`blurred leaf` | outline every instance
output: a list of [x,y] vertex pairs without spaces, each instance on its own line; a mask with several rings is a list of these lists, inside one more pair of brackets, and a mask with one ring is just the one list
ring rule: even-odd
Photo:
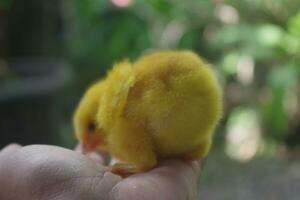
[[1,9],[5,10],[9,9],[12,3],[12,0],[1,0],[0,3],[0,11]]
[[221,67],[222,65],[222,71],[227,75],[233,75],[236,71],[238,60],[240,57],[241,56],[237,53],[230,53],[228,54],[227,54],[223,57]]
[[288,65],[281,66],[273,69],[269,77],[269,83],[271,87],[272,88],[280,90],[285,90],[289,87],[294,84],[298,77],[298,73],[297,66],[288,64]]
[[283,38],[282,45],[283,48],[287,53],[292,54],[298,56],[299,59],[300,57],[300,53],[299,55],[300,49],[300,11],[298,14],[291,18],[288,22],[288,34],[285,34],[285,37]]
[[93,18],[89,19],[89,23],[79,21],[77,25],[77,29],[74,34],[70,35],[69,42],[69,46],[72,58],[77,65],[77,72],[80,76],[81,84],[87,84],[101,76],[115,61],[125,59],[123,58],[128,58],[132,59],[136,57],[145,49],[149,48],[150,41],[147,31],[146,23],[142,19],[138,18],[135,14],[131,13],[126,10],[112,9],[113,10],[108,10],[100,15],[93,16]]
[[287,114],[284,109],[284,101],[286,93],[291,86],[294,85],[298,77],[299,71],[296,66],[292,65],[281,66],[276,68],[272,70],[268,80],[268,83],[272,91],[272,99],[270,103],[267,107],[268,118],[270,121],[271,125],[270,127],[272,131],[271,132],[275,137],[277,139],[282,139],[286,133],[288,126],[287,121],[288,123]]
[[283,48],[286,52],[288,54],[293,54],[299,57],[300,56],[299,51],[300,53],[300,39],[299,37],[288,34],[287,33],[283,39],[282,44],[281,44]]
[[283,29],[278,26],[270,24],[265,24],[258,28],[256,35],[257,35],[258,42],[264,46],[270,47],[274,47],[279,45],[282,40],[284,33]]
[[296,36],[300,37],[300,12],[298,12],[298,14],[291,18],[288,23],[288,29],[290,33]]
[[200,39],[200,35],[201,37],[199,29],[194,29],[192,30],[191,30],[185,33],[182,37],[179,42],[179,45],[177,45],[181,48],[189,48],[197,46],[197,41],[201,40]]
[[231,112],[228,123],[228,127],[233,126],[237,124],[242,125],[240,126],[250,127],[253,125],[253,121],[256,121],[257,117],[258,117],[256,112],[254,109],[250,108],[241,107],[237,107]]
[[76,3],[74,4],[76,9],[76,13],[79,20],[90,20],[97,15],[98,15],[108,7],[108,2],[110,1],[96,0],[86,0],[84,1],[80,0],[76,0]]
[[252,32],[253,32],[249,26],[241,25],[235,25],[231,26],[225,26],[220,29],[219,30],[216,34],[213,43],[213,45],[218,48],[221,48],[228,45],[233,45],[244,40],[248,37],[253,36]]
[[214,48],[219,49],[233,49],[240,52],[240,54],[245,54],[250,55],[256,59],[268,59],[273,58],[280,55],[280,46],[282,45],[285,34],[286,35],[282,28],[277,26],[268,24],[256,25],[241,24],[239,25],[227,26],[222,28],[218,31],[213,39],[212,44]]
[[168,0],[148,0],[148,2],[155,10],[164,15],[169,16],[170,16],[171,10],[173,7],[170,1]]

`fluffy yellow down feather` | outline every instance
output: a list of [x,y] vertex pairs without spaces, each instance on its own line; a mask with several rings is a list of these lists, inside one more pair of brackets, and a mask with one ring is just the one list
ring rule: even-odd
[[91,86],[82,99],[74,115],[74,123],[76,135],[80,142],[89,150],[98,148],[103,149],[119,160],[133,167],[135,172],[145,171],[154,167],[158,160],[170,157],[179,157],[191,160],[206,156],[209,151],[212,141],[213,133],[222,113],[222,94],[221,89],[210,66],[194,53],[189,51],[161,51],[144,56],[132,63],[128,61],[116,63],[105,79]]

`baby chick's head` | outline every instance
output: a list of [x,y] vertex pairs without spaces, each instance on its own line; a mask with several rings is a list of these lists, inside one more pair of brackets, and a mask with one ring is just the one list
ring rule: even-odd
[[104,90],[104,82],[100,81],[91,86],[87,91],[81,100],[75,112],[73,120],[74,125],[75,129],[75,134],[77,138],[81,143],[84,152],[95,150],[97,148],[105,146],[105,140],[103,132],[99,125],[96,121],[96,116],[98,109],[102,91]]

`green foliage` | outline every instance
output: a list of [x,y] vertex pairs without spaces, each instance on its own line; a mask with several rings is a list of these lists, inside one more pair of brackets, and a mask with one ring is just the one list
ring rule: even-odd
[[9,9],[12,3],[12,0],[1,0],[0,3],[0,10],[3,9],[4,10]]
[[298,74],[297,70],[297,66],[291,65],[287,65],[285,66],[280,66],[276,68],[272,71],[268,77],[268,86],[272,91],[272,101],[267,105],[266,110],[267,114],[266,119],[270,126],[269,129],[275,138],[282,140],[284,135],[288,130],[288,113],[285,112],[284,105],[285,100],[287,97],[287,93],[292,86],[295,85],[297,78]]
[[293,17],[289,20],[288,27],[289,32],[294,35],[300,37],[300,12],[298,12],[298,14]]

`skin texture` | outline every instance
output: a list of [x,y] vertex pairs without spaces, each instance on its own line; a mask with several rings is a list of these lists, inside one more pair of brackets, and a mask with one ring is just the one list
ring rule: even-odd
[[[186,162],[179,160],[166,160],[157,167],[145,173],[140,173],[124,178],[107,171],[107,167],[101,164],[103,157],[99,154],[95,152],[89,154],[85,156],[78,152],[54,146],[42,145],[34,145],[22,147],[18,145],[14,144],[6,147],[0,153],[0,199],[11,200],[34,200],[38,199],[49,200],[56,200],[60,199],[69,200],[79,200],[83,199],[88,200],[147,200],[149,199],[196,200],[200,173],[201,171],[201,161]],[[47,156],[44,155],[47,151]]]
[[[126,171],[126,168],[136,172],[146,171],[155,167],[160,160],[171,158],[183,158],[189,160],[196,160],[206,156],[211,146],[213,133],[222,113],[222,91],[210,66],[194,53],[189,51],[159,51],[142,57],[134,62],[125,61],[115,64],[104,80],[97,84],[92,85],[86,92],[75,113],[74,124],[77,137],[84,146],[104,149],[114,157],[124,163],[123,167],[119,165],[119,171]],[[96,132],[87,131],[91,120],[95,122]],[[98,102],[98,104],[88,104],[85,102]]]

